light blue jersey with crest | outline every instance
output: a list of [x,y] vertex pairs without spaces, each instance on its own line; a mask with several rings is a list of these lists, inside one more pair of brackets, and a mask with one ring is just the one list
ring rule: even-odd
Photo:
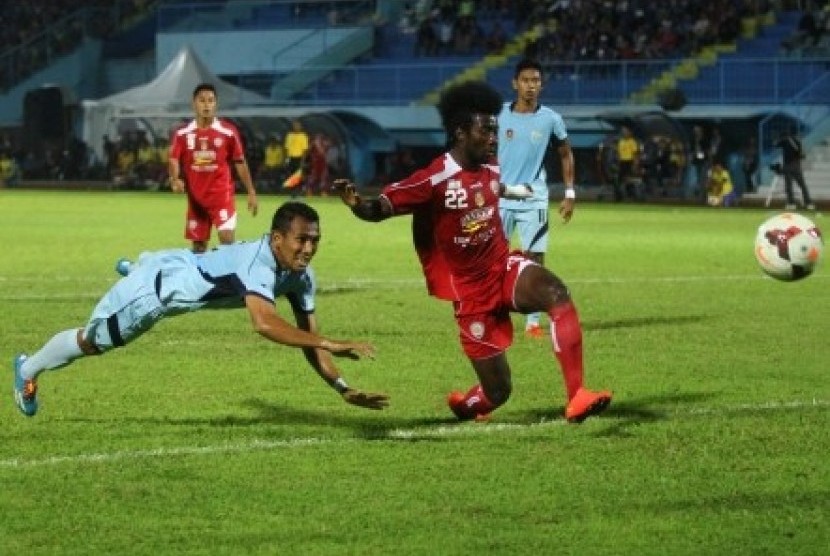
[[201,254],[195,254],[187,249],[175,249],[144,253],[132,267],[129,274],[117,282],[104,296],[95,308],[84,331],[85,337],[102,350],[124,345],[148,330],[162,318],[203,309],[241,308],[245,306],[245,296],[253,294],[273,303],[278,296],[286,296],[295,309],[309,313],[315,310],[316,279],[311,266],[299,272],[282,269],[270,249],[269,235],[265,234],[260,240],[223,245]]
[[511,108],[513,103],[505,103],[498,117],[498,160],[502,183],[513,185],[528,184],[533,188],[533,197],[526,200],[500,198],[500,207],[504,209],[522,210],[541,209],[547,210],[549,199],[547,177],[544,166],[546,152],[552,137],[556,137],[560,142],[568,138],[567,130],[561,114],[541,104],[534,113],[516,113]]

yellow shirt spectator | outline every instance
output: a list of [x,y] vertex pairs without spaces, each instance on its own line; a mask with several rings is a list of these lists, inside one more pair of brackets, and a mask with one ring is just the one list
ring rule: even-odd
[[638,141],[633,137],[623,137],[618,140],[617,148],[619,160],[622,162],[634,162],[639,149]]
[[271,141],[266,146],[264,150],[264,157],[263,164],[268,168],[278,168],[284,166],[286,154],[285,148],[280,144],[275,141]]
[[712,206],[731,206],[734,197],[733,193],[734,189],[729,172],[721,163],[715,163],[710,172],[708,187],[709,191],[708,203]]
[[303,131],[298,131],[294,130],[287,133],[285,140],[285,147],[288,158],[302,158],[309,149],[309,139],[307,134]]

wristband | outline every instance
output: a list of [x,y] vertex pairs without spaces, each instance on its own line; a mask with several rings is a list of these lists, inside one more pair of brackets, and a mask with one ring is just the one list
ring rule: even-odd
[[565,189],[564,196],[565,199],[569,199],[576,200],[576,196],[575,189],[572,187]]
[[529,185],[525,184],[512,185],[504,184],[504,195],[506,198],[517,199],[526,199],[533,196],[533,192]]
[[342,377],[338,377],[331,385],[341,396],[343,394],[350,388]]

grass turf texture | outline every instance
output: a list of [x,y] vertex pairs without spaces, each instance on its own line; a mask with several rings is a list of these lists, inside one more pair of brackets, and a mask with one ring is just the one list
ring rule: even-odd
[[[375,225],[359,222],[333,199],[313,199],[322,217],[323,240],[314,265],[320,281],[318,317],[328,336],[372,340],[380,350],[376,361],[340,362],[351,385],[391,394],[393,406],[381,413],[347,406],[309,370],[300,352],[261,340],[251,329],[245,311],[203,312],[167,320],[129,347],[42,376],[39,414],[30,420],[19,414],[12,401],[10,360],[17,351],[34,351],[56,331],[83,324],[99,296],[115,281],[114,260],[146,250],[182,245],[184,198],[168,194],[1,192],[0,347],[8,378],[5,403],[0,404],[0,554],[104,554],[821,554],[830,544],[830,426],[827,331],[829,309],[827,264],[802,283],[778,283],[760,274],[752,255],[755,229],[772,211],[581,204],[569,226],[554,225],[548,264],[568,282],[583,320],[588,385],[613,388],[616,400],[604,415],[576,426],[563,423],[564,391],[548,342],[518,338],[508,355],[514,371],[514,397],[486,423],[455,423],[444,403],[446,392],[471,386],[475,377],[459,349],[450,306],[426,297],[404,218]],[[238,238],[254,238],[267,228],[280,198],[263,196],[257,219],[241,212]]]

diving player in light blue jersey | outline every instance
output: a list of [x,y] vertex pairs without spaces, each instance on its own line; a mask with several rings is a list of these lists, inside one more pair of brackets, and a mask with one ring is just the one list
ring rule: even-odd
[[[540,64],[534,60],[524,59],[517,64],[512,82],[516,95],[515,102],[505,103],[498,118],[499,134],[497,158],[500,168],[502,182],[509,186],[529,185],[533,191],[533,197],[525,199],[500,198],[499,206],[504,232],[509,242],[514,230],[518,230],[520,248],[539,264],[544,264],[544,257],[548,244],[548,213],[549,195],[547,177],[544,166],[546,153],[551,142],[556,144],[559,155],[565,194],[559,206],[559,213],[565,223],[571,219],[575,203],[574,176],[574,159],[563,118],[555,111],[539,103],[539,97],[542,87],[542,69]],[[540,338],[545,335],[539,323],[541,313],[531,313],[526,316],[525,335]]]
[[[30,356],[19,354],[14,361],[14,391],[16,404],[25,415],[32,416],[37,412],[37,379],[42,372],[63,367],[82,356],[97,355],[129,343],[150,329],[163,318],[204,309],[248,308],[254,330],[267,339],[280,344],[302,348],[315,371],[350,404],[371,409],[381,409],[389,404],[387,395],[361,392],[348,386],[333,361],[332,355],[353,358],[374,357],[374,347],[369,343],[330,339],[319,335],[314,313],[316,284],[314,273],[309,264],[316,253],[320,239],[319,217],[315,210],[304,203],[287,202],[276,210],[270,232],[257,240],[224,245],[200,255],[185,249],[174,249],[142,254],[137,263],[132,264],[128,275],[117,282],[100,300],[84,328],[66,330],[55,335],[38,351]],[[293,326],[277,314],[274,303],[277,296],[285,296],[290,301],[297,327]]]

